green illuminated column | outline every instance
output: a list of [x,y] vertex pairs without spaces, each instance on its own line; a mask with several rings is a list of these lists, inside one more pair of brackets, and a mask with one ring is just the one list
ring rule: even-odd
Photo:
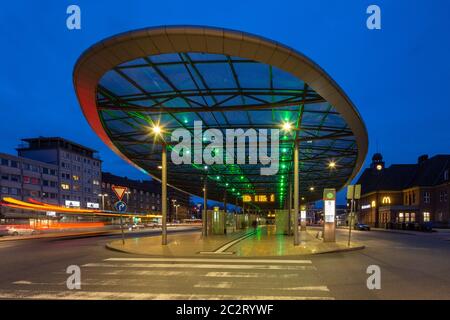
[[167,218],[167,155],[166,146],[164,142],[162,145],[162,162],[161,167],[162,165],[161,183],[162,189],[161,193],[162,207],[162,245],[167,245],[167,226],[166,222]]
[[288,209],[288,235],[292,235],[292,197],[292,189],[291,176],[289,173],[289,190]]

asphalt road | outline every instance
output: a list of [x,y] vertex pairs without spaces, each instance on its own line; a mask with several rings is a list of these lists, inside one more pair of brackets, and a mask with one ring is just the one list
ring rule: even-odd
[[[360,251],[296,257],[246,259],[229,257],[186,257],[180,261],[173,258],[157,259],[114,252],[105,248],[105,244],[114,239],[120,239],[120,235],[69,239],[48,239],[0,242],[0,298],[63,299],[266,299],[450,299],[450,233],[416,234],[411,235],[377,231],[354,231],[354,240],[364,243],[368,247]],[[81,266],[81,290],[68,290],[66,284],[68,276],[66,270],[69,265]],[[369,276],[366,271],[369,265],[378,265],[381,271],[381,290],[369,290],[365,283]],[[159,231],[155,230],[138,234],[145,237]],[[338,236],[344,237],[348,230],[338,230]]]

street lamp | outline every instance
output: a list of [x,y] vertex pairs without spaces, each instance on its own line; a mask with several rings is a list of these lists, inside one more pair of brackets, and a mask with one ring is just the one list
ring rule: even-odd
[[108,196],[109,195],[105,193],[103,194],[98,194],[98,196],[102,198],[102,209],[104,212],[105,208],[105,205],[104,198]]
[[[161,155],[161,197],[162,203],[161,201],[162,221],[162,245],[167,245],[167,147],[165,142],[163,138],[162,139],[161,148],[162,146]],[[163,128],[158,124],[154,124],[151,131],[152,131],[156,139],[163,132]]]
[[282,126],[283,130],[287,132],[291,131],[292,127],[292,124],[289,122],[284,122]]

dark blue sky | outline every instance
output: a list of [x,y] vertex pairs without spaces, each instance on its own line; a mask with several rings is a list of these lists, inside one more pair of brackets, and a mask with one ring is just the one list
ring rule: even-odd
[[[450,152],[450,105],[450,36],[450,0],[385,1],[378,0],[250,1],[111,1],[62,1],[16,1],[2,2],[0,12],[0,34],[2,40],[0,82],[1,152],[12,153],[22,137],[43,136],[61,136],[99,150],[104,162],[104,170],[135,178],[145,178],[139,171],[130,167],[104,145],[89,127],[79,107],[72,84],[72,69],[79,55],[91,45],[109,36],[129,30],[150,26],[177,24],[209,25],[246,31],[281,42],[298,50],[319,64],[344,90],[357,107],[368,129],[370,143],[366,166],[377,149],[384,155],[387,164],[415,162],[418,155],[427,153],[431,155]],[[66,7],[71,4],[80,5],[82,13],[82,30],[69,31],[66,27]],[[366,25],[366,7],[371,4],[380,5],[382,12],[382,30],[367,30]]]

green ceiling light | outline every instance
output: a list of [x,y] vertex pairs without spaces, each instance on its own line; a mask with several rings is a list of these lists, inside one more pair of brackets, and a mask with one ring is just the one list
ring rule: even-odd
[[225,186],[229,186],[229,183],[226,183]]
[[216,179],[219,180],[220,180],[220,176],[217,176]]
[[232,188],[232,192],[235,192],[235,188]]
[[282,151],[283,153],[287,152],[287,148],[283,148]]
[[208,166],[206,164],[204,167],[204,170],[208,170]]
[[183,121],[186,125],[188,123],[188,119],[184,119],[185,120]]
[[281,166],[282,169],[285,169],[286,167],[285,163],[284,165],[283,163]]
[[240,179],[243,180],[244,178],[244,176],[240,176]]

